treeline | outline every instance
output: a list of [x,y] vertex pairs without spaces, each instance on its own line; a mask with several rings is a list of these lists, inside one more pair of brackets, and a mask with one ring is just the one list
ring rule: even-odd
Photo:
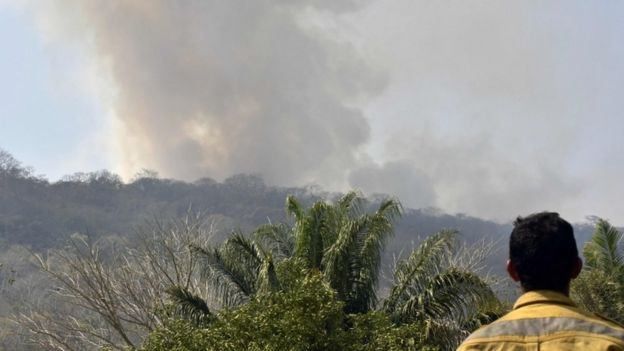
[[168,179],[159,179],[154,172],[141,172],[129,183],[122,182],[120,177],[107,171],[72,174],[52,183],[41,177],[34,176],[32,171],[24,167],[5,152],[0,151],[0,238],[8,243],[26,245],[39,249],[57,246],[75,232],[86,233],[95,237],[113,234],[127,235],[136,226],[155,216],[174,217],[182,216],[190,208],[214,216],[214,221],[222,228],[240,227],[250,228],[269,219],[284,220],[282,204],[286,194],[296,194],[305,198],[313,198],[310,189],[298,188],[279,188],[266,186],[260,177],[251,175],[235,175],[220,183],[208,178],[203,178],[191,183]]
[[[108,236],[130,237],[137,226],[155,218],[180,218],[190,211],[201,213],[211,222],[215,240],[223,240],[231,230],[239,229],[247,231],[265,223],[289,221],[283,207],[284,198],[293,194],[306,206],[320,199],[335,200],[342,194],[324,192],[316,187],[288,187],[267,186],[259,176],[239,174],[218,182],[209,178],[203,178],[193,182],[186,182],[160,178],[153,172],[147,171],[139,173],[128,183],[122,182],[119,176],[106,171],[69,175],[56,182],[50,182],[42,177],[34,175],[34,171],[24,166],[5,151],[0,150],[0,243],[4,248],[18,244],[35,251],[62,246],[73,233],[81,233],[93,239]],[[425,235],[445,229],[459,229],[461,241],[474,242],[482,239],[497,241],[508,234],[510,226],[463,215],[451,215],[432,208],[426,209],[406,209],[396,224],[395,233],[384,256],[384,262],[388,263],[407,246],[418,243]],[[367,209],[374,209],[384,196],[379,195],[368,199]],[[504,250],[499,250],[492,259],[493,267],[496,259],[504,260]]]
[[[337,199],[341,194],[324,192],[316,187],[286,187],[267,186],[259,176],[242,174],[233,176],[220,183],[207,177],[191,182],[159,178],[155,172],[146,171],[138,174],[128,183],[123,183],[118,175],[105,171],[69,175],[56,182],[50,182],[41,176],[35,176],[33,170],[23,166],[9,154],[0,150],[0,239],[10,244],[20,244],[30,246],[35,250],[58,246],[74,232],[87,233],[93,237],[114,234],[128,235],[134,227],[156,216],[171,218],[180,217],[190,209],[213,217],[216,227],[222,236],[233,228],[251,229],[270,220],[278,222],[286,220],[283,204],[284,198],[289,195],[295,195],[306,205],[323,198],[330,200]],[[445,228],[458,228],[469,242],[484,236],[495,237],[507,234],[509,226],[462,215],[450,215],[435,209],[408,209],[397,225],[397,238],[398,242],[417,240],[417,234],[426,234]],[[381,197],[373,197],[368,205],[373,208]]]

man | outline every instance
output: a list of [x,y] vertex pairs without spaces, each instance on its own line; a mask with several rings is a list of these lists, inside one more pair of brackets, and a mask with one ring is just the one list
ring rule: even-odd
[[624,350],[624,328],[615,323],[602,318],[594,314],[580,310],[569,297],[570,282],[580,274],[582,262],[578,254],[572,226],[556,213],[541,212],[515,221],[509,244],[509,259],[507,263],[507,271],[513,280],[520,283],[523,294],[516,302],[511,312],[489,325],[482,327],[469,336],[459,347],[458,351],[512,350],[516,351],[531,350],[549,351],[554,350]]

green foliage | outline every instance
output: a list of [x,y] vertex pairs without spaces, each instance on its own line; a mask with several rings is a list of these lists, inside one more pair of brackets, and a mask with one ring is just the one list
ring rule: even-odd
[[222,315],[222,323],[215,326],[211,331],[216,340],[222,340],[220,350],[343,350],[346,345],[342,344],[342,303],[336,299],[336,294],[327,285],[318,274],[312,274],[304,279],[299,287],[288,292],[259,295],[248,304],[237,310],[227,311]]
[[284,350],[295,351],[333,350],[358,351],[388,350],[392,351],[407,350],[435,350],[426,344],[426,337],[423,333],[424,328],[419,325],[394,326],[387,316],[380,312],[371,312],[366,314],[346,315],[343,308],[344,303],[338,299],[336,293],[317,271],[309,274],[300,280],[298,285],[286,292],[277,292],[255,295],[247,304],[220,312],[217,321],[203,329],[184,321],[177,320],[152,333],[141,350],[146,351],[182,351],[217,350],[234,351],[253,350],[280,351]]
[[571,293],[572,297],[582,308],[599,314],[624,324],[624,289],[623,282],[614,278],[599,270],[588,270],[581,273],[579,277],[572,281]]
[[192,293],[185,288],[178,286],[171,286],[166,291],[173,303],[175,315],[181,318],[191,322],[196,325],[201,325],[206,323],[209,321],[212,314],[206,302],[200,297]]
[[[286,206],[295,219],[293,227],[269,224],[259,227],[250,239],[237,232],[216,249],[195,248],[196,253],[203,258],[207,283],[216,286],[217,296],[227,302],[231,293],[242,298],[225,306],[241,306],[221,312],[216,322],[203,331],[208,341],[203,347],[230,350],[328,350],[335,349],[372,350],[376,347],[386,349],[408,349],[422,346],[423,342],[433,343],[444,349],[452,349],[487,317],[497,317],[502,309],[490,287],[473,272],[450,263],[456,251],[456,231],[443,231],[428,238],[404,261],[397,263],[395,282],[381,312],[371,312],[377,303],[376,289],[384,246],[393,229],[393,221],[401,212],[400,204],[394,200],[382,201],[377,211],[371,214],[362,212],[364,200],[352,191],[333,204],[318,201],[306,210],[292,197],[287,197]],[[192,308],[197,300],[193,298],[179,308]],[[275,263],[272,256],[280,257]]]
[[572,282],[571,293],[574,299],[584,308],[624,324],[624,254],[621,247],[623,234],[605,220],[598,219],[591,240],[586,243],[583,252],[585,260],[585,268],[579,277]]
[[396,323],[419,323],[427,325],[431,340],[444,349],[452,349],[479,324],[479,320],[488,315],[498,317],[502,312],[501,305],[491,289],[481,278],[474,273],[451,264],[451,258],[455,251],[457,241],[456,237],[457,233],[453,231],[442,231],[431,236],[422,242],[407,259],[397,262],[394,275],[394,282],[389,296],[384,303],[384,309]]
[[375,351],[379,350],[390,351],[433,351],[439,349],[429,343],[426,326],[417,323],[411,324],[406,324],[398,326],[392,323],[387,314],[380,312],[370,312],[365,314],[360,314],[350,315],[349,321],[352,325],[349,337],[351,341],[351,350],[356,351]]
[[170,321],[166,326],[158,329],[151,333],[145,343],[140,349],[144,351],[191,351],[200,350],[205,351],[212,350],[209,346],[210,342],[206,335],[206,330],[197,328],[197,326],[188,321],[179,319]]
[[299,287],[288,292],[280,292],[256,295],[247,303],[239,307],[220,312],[217,320],[208,329],[196,330],[195,335],[187,335],[193,343],[179,341],[181,325],[177,321],[173,326],[153,334],[145,345],[144,350],[189,350],[338,350],[342,350],[346,345],[342,344],[342,303],[336,299],[335,292],[331,290],[317,273],[304,278]]

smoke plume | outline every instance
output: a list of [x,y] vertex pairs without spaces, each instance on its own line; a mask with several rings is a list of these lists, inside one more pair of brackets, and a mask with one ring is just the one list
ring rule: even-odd
[[154,168],[166,176],[189,179],[207,176],[220,179],[238,172],[260,173],[269,183],[284,185],[315,183],[336,191],[353,185],[369,193],[382,192],[399,196],[408,207],[435,206],[446,210],[505,220],[527,212],[549,209],[577,219],[596,213],[613,218],[623,218],[618,207],[608,206],[624,196],[617,184],[624,147],[621,137],[624,81],[621,13],[624,5],[614,2],[559,1],[537,2],[395,0],[391,1],[274,0],[180,1],[150,0],[107,1],[91,0],[62,0],[42,8],[39,1],[33,4],[45,28],[67,27],[66,33],[82,42],[109,77],[115,93],[110,106],[117,121],[123,174],[129,175],[142,168]]
[[[377,175],[384,177],[386,183],[406,185],[395,193],[416,203],[423,186],[431,188],[436,197],[425,191],[422,198],[445,210],[507,220],[519,215],[547,209],[559,211],[565,216],[579,220],[586,214],[597,213],[607,217],[624,219],[621,207],[607,204],[619,202],[624,193],[612,180],[613,174],[621,173],[623,142],[621,136],[624,101],[619,97],[624,86],[624,47],[619,44],[624,38],[624,22],[618,19],[624,8],[622,3],[590,3],[583,1],[420,1],[399,0],[375,2],[352,21],[364,40],[358,43],[391,72],[390,84],[384,94],[372,102],[366,113],[371,116],[372,147],[377,156]],[[354,172],[359,182],[351,182],[365,188],[378,182],[368,166]],[[412,184],[406,184],[403,170],[397,173],[396,161],[413,170]]]
[[124,173],[129,174],[145,167],[155,169],[167,176],[186,179],[208,176],[219,179],[240,172],[260,173],[271,183],[286,185],[332,179],[341,180],[355,163],[358,150],[369,139],[369,126],[361,111],[352,103],[379,90],[383,84],[383,76],[374,73],[350,46],[304,28],[305,16],[330,16],[356,10],[361,6],[361,1],[272,1],[268,0],[186,1],[145,0],[121,1],[59,1],[60,10],[72,7],[102,66],[108,70],[116,91],[112,109],[118,120]]

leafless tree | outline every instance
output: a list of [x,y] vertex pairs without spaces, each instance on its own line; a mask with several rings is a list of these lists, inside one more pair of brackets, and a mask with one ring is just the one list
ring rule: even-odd
[[183,219],[170,221],[154,220],[137,229],[133,248],[125,238],[109,237],[92,243],[84,236],[77,234],[73,235],[70,245],[64,249],[50,251],[45,255],[35,255],[40,269],[52,278],[55,285],[51,287],[48,301],[31,306],[30,312],[14,316],[13,320],[25,330],[30,341],[42,349],[53,350],[81,350],[98,349],[104,346],[119,350],[136,347],[149,332],[162,325],[167,315],[169,301],[165,291],[172,286],[178,286],[197,294],[205,294],[207,288],[201,284],[196,259],[188,248],[193,245],[206,245],[211,237],[212,229],[201,215],[188,214]]

